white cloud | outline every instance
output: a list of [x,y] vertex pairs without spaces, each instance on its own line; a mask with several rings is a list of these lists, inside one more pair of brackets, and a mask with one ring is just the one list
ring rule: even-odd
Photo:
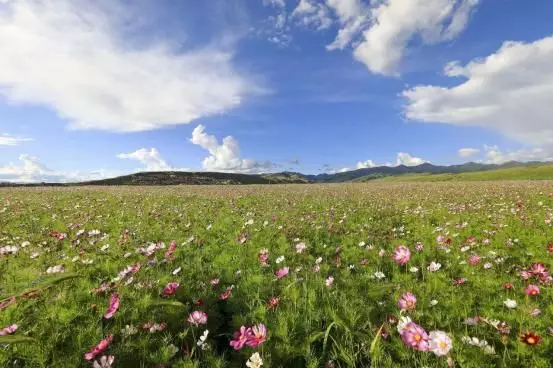
[[424,163],[429,163],[431,162],[418,157],[414,157],[412,156],[408,153],[401,152],[397,154],[396,166],[397,165],[398,166],[402,165],[407,166],[416,166],[420,165]]
[[41,162],[38,157],[25,154],[21,154],[19,157],[20,164],[15,164],[11,163],[3,167],[0,167],[0,182],[4,181],[6,182],[29,183],[42,182],[57,183],[85,181],[103,179],[109,177],[114,177],[125,173],[118,171],[96,170],[98,171],[82,172],[77,171],[71,172],[57,171],[51,169]]
[[34,140],[33,139],[14,136],[7,133],[0,133],[0,146],[16,146],[23,142],[30,141]]
[[367,160],[365,161],[361,161],[357,163],[356,168],[359,169],[376,167],[377,166],[374,162],[373,160]]
[[403,95],[407,100],[405,114],[410,119],[425,122],[447,123],[462,126],[479,126],[502,133],[511,138],[524,143],[543,145],[553,144],[553,105],[550,100],[553,95],[553,35],[530,43],[506,41],[498,51],[482,59],[475,59],[463,67],[458,63],[449,63],[445,70],[446,75],[466,78],[465,81],[453,87],[429,86],[418,86],[404,91]]
[[263,4],[266,6],[273,6],[277,7],[284,8],[286,4],[285,5],[285,0],[263,0]]
[[479,0],[384,0],[376,3],[371,12],[371,26],[363,32],[363,41],[354,48],[354,57],[366,65],[368,69],[374,73],[386,75],[396,75],[401,61],[409,44],[416,36],[420,36],[423,43],[428,44],[433,44],[453,39],[466,27],[472,9],[478,4]]
[[203,160],[202,165],[205,170],[212,171],[220,171],[243,172],[247,173],[267,171],[273,167],[272,163],[268,161],[257,161],[249,159],[244,159],[240,158],[240,152],[239,143],[234,137],[230,136],[224,137],[221,145],[215,136],[206,134],[204,125],[198,125],[193,131],[191,141],[193,144],[198,145],[209,152],[210,155]]
[[313,28],[317,30],[321,30],[329,28],[332,25],[333,21],[331,17],[330,10],[325,5],[314,0],[300,0],[297,6],[290,15],[299,22],[299,24],[307,28]]
[[540,147],[520,149],[515,151],[502,152],[500,148],[496,145],[492,146],[484,145],[485,155],[484,163],[495,164],[500,164],[512,161],[526,162],[531,161],[553,161],[553,147]]
[[118,154],[117,157],[122,159],[126,159],[135,160],[141,162],[144,166],[144,171],[170,171],[174,169],[161,157],[159,151],[155,148],[148,149],[146,148],[141,148],[134,152],[130,153],[126,153]]
[[465,158],[470,157],[476,155],[480,153],[480,149],[474,148],[460,148],[458,152],[459,157]]
[[0,43],[3,47],[0,62],[0,92],[12,103],[48,106],[69,121],[73,129],[98,129],[110,131],[142,131],[156,129],[169,125],[189,123],[197,118],[223,113],[241,104],[246,94],[260,90],[233,69],[231,53],[212,47],[177,51],[170,43],[160,40],[136,47],[121,34],[138,23],[121,4],[110,1],[62,0],[57,1],[39,0],[5,1],[0,7]]
[[368,26],[370,18],[369,8],[363,5],[360,0],[326,0],[327,5],[335,12],[340,22],[341,26],[335,39],[331,44],[327,46],[327,50],[343,49],[348,46],[359,33],[361,31]]

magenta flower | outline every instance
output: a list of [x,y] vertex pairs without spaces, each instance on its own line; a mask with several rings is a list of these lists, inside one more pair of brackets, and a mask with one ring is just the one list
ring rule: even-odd
[[1,329],[0,330],[0,336],[4,336],[13,334],[18,328],[18,326],[17,324],[13,324],[9,326]]
[[236,350],[240,350],[252,336],[252,332],[251,328],[247,328],[244,326],[242,326],[239,331],[235,332],[233,336],[233,340],[230,341],[230,346],[234,348]]
[[118,310],[119,308],[120,302],[120,298],[119,294],[115,293],[113,293],[110,297],[110,299],[109,306],[104,316],[105,319],[111,319]]
[[401,310],[409,311],[414,309],[416,305],[417,300],[414,294],[413,294],[409,292],[405,292],[398,300],[397,305]]
[[175,294],[180,285],[176,282],[170,282],[172,283],[168,283],[164,288],[161,294],[163,296],[170,296]]
[[413,322],[408,322],[403,328],[400,333],[402,338],[402,340],[407,347],[420,351],[429,351],[429,337],[426,331],[420,326]]
[[84,357],[85,357],[86,360],[92,360],[98,355],[105,351],[112,342],[113,340],[113,335],[109,335],[106,339],[101,340],[99,344],[93,348],[90,352],[86,353]]
[[525,290],[526,295],[531,296],[536,296],[540,294],[540,288],[536,285],[530,284]]
[[530,270],[534,275],[539,275],[547,271],[545,265],[540,263],[535,263],[537,264],[532,264]]
[[477,255],[473,255],[470,257],[470,261],[469,261],[471,265],[474,265],[480,262],[481,258],[481,257]]
[[265,341],[267,334],[266,326],[264,324],[260,323],[251,328],[252,335],[248,339],[246,342],[247,345],[254,348],[260,345]]
[[404,265],[410,260],[411,254],[410,250],[407,247],[403,246],[398,246],[395,250],[395,251],[392,257],[395,263],[400,265]]
[[205,312],[198,310],[199,311],[194,311],[190,313],[188,318],[187,321],[192,324],[196,326],[197,326],[201,324],[206,324],[208,316]]
[[276,271],[275,274],[278,280],[286,276],[289,272],[289,267],[285,267]]

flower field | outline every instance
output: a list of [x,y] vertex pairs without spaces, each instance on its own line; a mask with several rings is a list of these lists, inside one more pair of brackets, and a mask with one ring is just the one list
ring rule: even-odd
[[553,367],[553,279],[550,274],[553,263],[553,182],[537,182],[513,182],[241,186],[61,188],[17,188],[0,190],[0,367],[457,367]]

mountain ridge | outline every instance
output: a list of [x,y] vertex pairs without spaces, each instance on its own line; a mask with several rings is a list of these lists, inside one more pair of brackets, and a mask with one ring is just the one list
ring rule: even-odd
[[107,179],[69,183],[22,183],[0,182],[0,187],[21,186],[54,186],[113,185],[234,185],[261,184],[292,184],[325,183],[364,182],[393,176],[397,177],[409,174],[457,174],[488,171],[500,169],[533,167],[543,165],[552,165],[552,163],[535,161],[525,163],[514,161],[510,161],[502,164],[486,164],[474,162],[447,166],[425,163],[415,166],[383,166],[368,168],[364,168],[338,173],[327,173],[312,175],[289,171],[261,174],[250,174],[215,172],[187,172],[181,171],[141,172]]

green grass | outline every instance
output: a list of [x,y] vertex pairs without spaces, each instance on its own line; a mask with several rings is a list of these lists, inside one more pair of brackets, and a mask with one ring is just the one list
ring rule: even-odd
[[375,179],[381,181],[412,182],[430,182],[453,181],[487,181],[510,180],[553,180],[553,165],[538,165],[536,166],[520,167],[504,169],[454,174],[409,174],[397,176],[391,176]]
[[[447,358],[405,347],[393,321],[406,314],[427,331],[444,330],[454,342],[448,355],[457,367],[550,367],[553,345],[549,328],[553,326],[553,293],[551,285],[534,277],[523,281],[519,272],[539,262],[551,269],[553,258],[547,247],[553,240],[553,198],[551,181],[518,182],[442,183],[393,183],[214,187],[210,186],[0,189],[0,246],[17,246],[17,253],[0,257],[0,302],[14,296],[15,302],[0,311],[0,329],[17,323],[17,332],[0,340],[0,367],[91,367],[83,356],[104,338],[113,334],[113,341],[103,354],[115,356],[115,367],[243,367],[254,351],[260,353],[266,367],[323,367],[332,364],[336,367],[447,367]],[[231,349],[229,342],[240,326],[267,325],[268,339],[258,348]],[[511,331],[503,335],[489,324],[465,325],[465,318],[477,316],[508,323]],[[405,267],[395,263],[391,256],[398,245],[407,245],[413,255]],[[396,301],[405,292],[412,292],[418,300],[413,311],[400,312]],[[208,325],[195,327],[186,321],[190,312],[197,310],[208,312]],[[111,293],[120,294],[120,308],[111,320],[104,319]],[[461,342],[466,335],[486,341],[496,352],[488,356],[483,349]],[[518,337],[531,329],[542,338],[538,345],[528,347]],[[140,262],[142,268],[130,278],[113,281],[121,270]],[[161,298],[160,292],[169,281],[181,284],[175,295]],[[166,246],[148,257],[136,250],[161,241]],[[166,329],[154,334],[140,327],[147,322],[166,323]],[[47,268],[63,264],[66,279],[47,274]],[[527,297],[523,290],[532,283],[540,286],[540,296]],[[197,340],[208,329],[207,350],[198,349]],[[269,251],[268,265],[261,265],[257,256],[262,248]],[[290,274],[277,281],[274,271],[287,265]],[[97,295],[91,290],[111,281],[111,290]],[[172,239],[178,244],[172,258],[164,256]],[[517,300],[518,307],[510,310],[504,306],[505,299]],[[268,307],[269,299],[280,296],[280,303],[273,309]],[[427,269],[433,260],[443,266],[434,273]],[[225,301],[219,297],[230,286],[233,294]],[[137,334],[124,333],[125,325],[137,327]],[[296,245],[302,241],[308,249],[297,254]],[[63,240],[51,236],[52,231],[68,234]],[[471,266],[470,256],[479,255],[482,261]],[[325,287],[325,279],[335,277],[333,286]],[[455,286],[454,281],[465,277],[466,283]],[[424,245],[424,251],[415,251],[418,241]],[[504,290],[504,283],[513,283],[513,290]],[[215,277],[221,280],[215,287],[210,284]],[[378,271],[386,276],[381,280],[374,276]],[[320,258],[320,271],[312,270]],[[536,309],[542,310],[538,317],[531,313]]]

